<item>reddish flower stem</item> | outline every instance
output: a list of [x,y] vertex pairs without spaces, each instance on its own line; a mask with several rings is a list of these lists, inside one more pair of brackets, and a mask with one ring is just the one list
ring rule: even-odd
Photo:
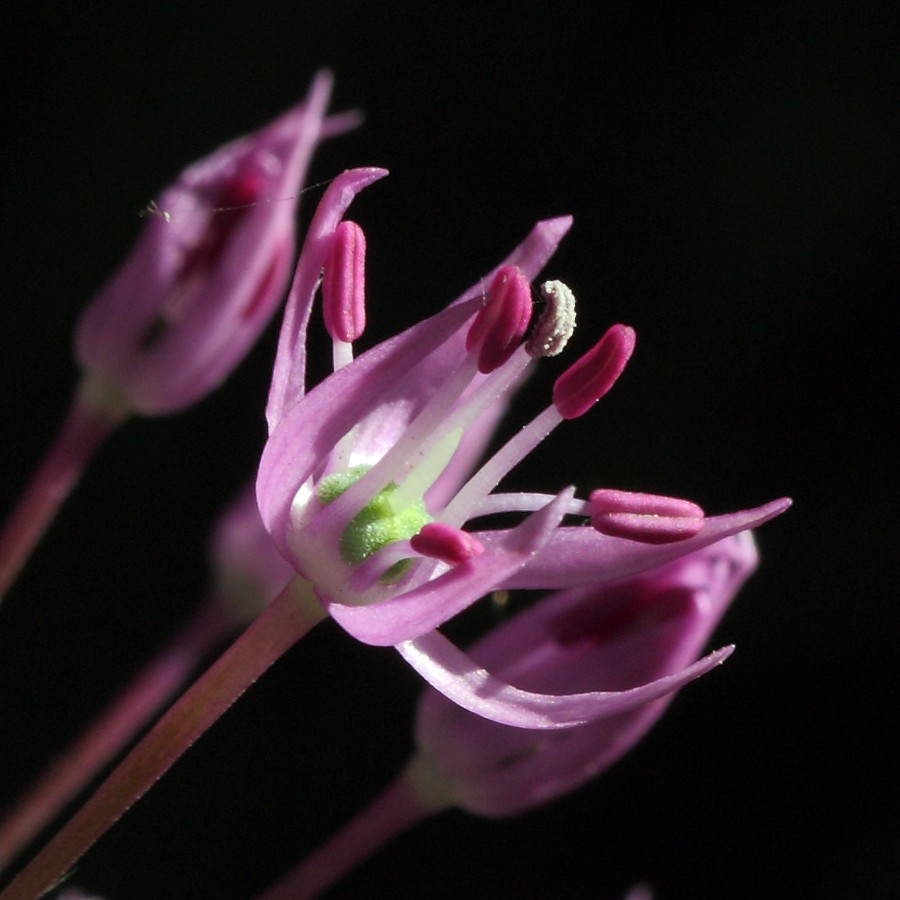
[[101,444],[126,417],[126,410],[117,404],[105,407],[96,403],[96,395],[90,396],[93,386],[84,385],[76,393],[62,426],[0,533],[0,601],[4,597],[61,506]]
[[427,802],[415,789],[407,769],[366,808],[271,888],[259,896],[256,900],[310,900],[334,885],[392,840],[444,808],[448,804]]
[[204,604],[185,626],[82,733],[64,754],[57,758],[0,821],[0,871],[4,870],[15,858],[62,810],[134,737],[170,700],[209,651],[232,631],[232,624],[223,612],[222,604],[213,599]]
[[126,757],[87,802],[0,895],[0,900],[35,900],[53,887],[61,877],[113,823],[117,821],[231,705],[267,669],[326,615],[308,584],[295,578],[208,670],[185,693]]

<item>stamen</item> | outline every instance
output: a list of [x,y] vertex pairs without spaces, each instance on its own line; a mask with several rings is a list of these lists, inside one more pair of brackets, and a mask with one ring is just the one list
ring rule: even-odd
[[635,333],[630,327],[618,324],[611,327],[595,346],[557,378],[553,391],[553,402],[560,415],[565,419],[577,418],[587,412],[594,403],[609,391],[621,374],[634,349]]
[[564,348],[574,331],[576,323],[575,296],[569,287],[560,281],[548,281],[540,286],[541,295],[546,304],[525,345],[526,352],[534,358],[557,356]]
[[484,545],[473,535],[461,530],[439,523],[430,523],[423,526],[419,533],[410,539],[411,548],[422,555],[454,565],[463,563],[484,552]]
[[483,374],[489,374],[506,362],[515,350],[526,330],[531,313],[531,301],[529,284],[521,270],[514,266],[503,266],[498,271],[489,289],[484,307],[478,312],[467,334],[466,349],[470,352],[479,346],[478,369]]
[[323,310],[326,328],[333,340],[349,343],[359,338],[365,329],[365,276],[364,272],[366,245],[364,233],[359,225],[345,219],[337,226],[325,261],[322,285]]
[[620,537],[651,544],[671,543],[687,539],[697,534],[703,527],[705,515],[701,507],[687,500],[656,495],[604,489],[593,491],[589,496],[592,526],[598,531],[609,536]]

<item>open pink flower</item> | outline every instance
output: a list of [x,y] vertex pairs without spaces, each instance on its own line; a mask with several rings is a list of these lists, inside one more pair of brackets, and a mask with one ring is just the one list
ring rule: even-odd
[[[631,690],[644,691],[643,685],[674,676],[695,661],[718,621],[758,562],[753,536],[746,531],[713,544],[659,568],[611,584],[574,588],[546,595],[531,608],[500,625],[470,649],[473,660],[520,687],[566,698],[606,692],[621,698]],[[671,692],[653,702],[594,720],[582,726],[552,732],[506,727],[467,712],[434,691],[425,692],[418,707],[416,733],[419,755],[413,769],[420,789],[432,794],[444,792],[453,804],[479,815],[494,817],[514,815],[569,792],[612,765],[653,726],[674,696]],[[717,654],[723,660],[731,648]]]
[[96,383],[96,390],[118,396],[127,408],[149,416],[172,412],[192,404],[218,385],[240,361],[273,315],[286,290],[294,249],[296,207],[310,157],[320,139],[354,126],[355,113],[323,119],[331,88],[331,75],[320,73],[303,102],[260,131],[232,142],[188,168],[147,207],[146,223],[133,251],[83,312],[74,342],[78,361]]
[[[448,307],[354,359],[348,336],[358,337],[364,295],[363,242],[356,226],[338,228],[355,193],[387,173],[376,168],[346,171],[330,185],[310,226],[286,309],[267,412],[270,434],[260,465],[256,491],[264,524],[281,550],[343,628],[364,642],[395,647],[427,680],[458,703],[496,721],[528,728],[563,728],[655,700],[721,661],[720,654],[626,695],[566,699],[529,692],[498,681],[450,643],[435,629],[490,591],[509,588],[554,589],[578,585],[596,594],[605,584],[655,568],[767,520],[785,509],[789,501],[778,501],[750,511],[706,519],[692,503],[617,492],[579,501],[570,487],[555,495],[496,493],[502,478],[557,425],[585,414],[619,377],[634,347],[634,332],[625,325],[613,325],[595,346],[556,379],[550,405],[479,468],[474,468],[510,396],[545,352],[559,353],[574,322],[572,303],[560,300],[564,286],[552,281],[542,287],[548,308],[535,327],[539,339],[524,341],[532,306],[529,286],[572,223],[568,217],[540,222],[507,260]],[[326,320],[334,342],[336,371],[307,394],[305,386],[305,341],[310,309],[324,269]],[[513,529],[462,531],[467,522],[497,513],[526,514]],[[563,519],[574,515],[580,524],[563,526]]]

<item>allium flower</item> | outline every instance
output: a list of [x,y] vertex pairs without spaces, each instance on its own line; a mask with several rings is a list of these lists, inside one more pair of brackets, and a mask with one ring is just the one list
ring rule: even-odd
[[149,416],[183,409],[216,387],[240,361],[272,316],[286,289],[293,255],[296,206],[308,163],[319,140],[353,126],[353,114],[322,120],[331,90],[331,75],[320,73],[304,101],[259,132],[234,141],[188,168],[147,208],[146,225],[129,257],[84,311],[76,332],[75,347],[78,361],[92,377],[96,391],[120,396],[128,408]]
[[[624,692],[675,673],[696,660],[715,626],[759,560],[751,533],[744,531],[659,568],[611,584],[574,588],[549,594],[531,608],[498,626],[472,648],[471,655],[478,663],[517,685],[552,695],[590,691]],[[467,712],[434,691],[427,691],[419,703],[416,727],[418,758],[413,765],[414,779],[427,794],[447,796],[452,804],[478,815],[496,817],[514,815],[569,792],[615,763],[654,725],[674,695],[582,726],[550,732],[506,727]]]
[[[493,493],[500,480],[558,424],[583,415],[615,382],[633,350],[634,332],[614,324],[594,347],[556,380],[550,405],[473,474],[472,469],[509,397],[541,354],[560,351],[573,322],[573,307],[558,281],[543,285],[549,308],[523,345],[531,309],[529,286],[572,223],[568,217],[541,222],[504,263],[442,311],[353,359],[349,343],[362,332],[364,241],[357,225],[339,224],[356,192],[387,173],[374,168],[346,172],[330,185],[310,226],[286,309],[267,412],[271,433],[260,464],[257,493],[263,520],[272,537],[338,623],[358,639],[376,645],[393,645],[427,680],[458,703],[496,721],[531,728],[561,728],[648,703],[716,664],[721,654],[622,694],[605,692],[564,697],[539,695],[499,682],[434,630],[482,596],[498,589],[585,586],[597,597],[603,585],[656,567],[760,523],[784,510],[786,500],[749,511],[706,520],[697,506],[673,499],[603,491],[582,502],[569,487],[557,495]],[[305,392],[305,337],[311,307],[322,270],[325,319],[334,340],[336,371],[309,393]],[[461,531],[468,521],[496,513],[528,513],[514,529]],[[593,527],[560,525],[566,515],[592,518]]]

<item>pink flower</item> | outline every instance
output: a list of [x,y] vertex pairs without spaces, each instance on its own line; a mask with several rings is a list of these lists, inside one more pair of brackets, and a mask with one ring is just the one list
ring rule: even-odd
[[[777,501],[754,510],[706,519],[693,503],[618,492],[580,501],[569,487],[555,495],[495,492],[502,478],[556,426],[585,414],[621,375],[634,346],[634,331],[614,324],[594,347],[557,378],[548,407],[481,466],[475,467],[511,395],[543,354],[560,352],[574,323],[574,308],[558,281],[543,285],[547,309],[535,327],[539,339],[523,341],[531,311],[530,281],[537,276],[570,226],[569,217],[540,222],[506,261],[445,309],[354,358],[348,336],[359,337],[364,319],[364,241],[357,226],[339,226],[356,192],[387,174],[377,168],[344,172],[326,191],[306,238],[286,308],[267,411],[270,434],[259,468],[257,495],[263,522],[280,549],[342,627],[363,642],[393,646],[433,685],[460,705],[496,721],[528,728],[564,728],[648,703],[721,662],[725,651],[634,690],[567,697],[534,693],[500,682],[445,639],[436,628],[481,597],[495,590],[577,588],[599,597],[605,585],[660,566],[769,519],[784,510],[790,501]],[[310,310],[324,268],[325,323],[358,323],[329,327],[334,345],[335,372],[307,394],[305,384],[305,342]],[[516,528],[484,529],[483,519],[497,513],[525,514]],[[477,518],[480,530],[462,531],[464,525]],[[574,515],[579,525],[561,524]]]
[[101,396],[111,394],[127,407],[148,416],[178,411],[203,397],[229,375],[269,321],[286,290],[294,249],[295,216],[299,194],[312,153],[320,139],[354,126],[354,113],[322,120],[331,90],[331,75],[319,73],[306,100],[257,133],[236,140],[186,169],[147,209],[147,221],[133,251],[83,312],[75,337],[76,356]]
[[[471,649],[471,657],[500,676],[522,687],[551,694],[640,691],[643,684],[673,675],[696,659],[719,620],[758,562],[752,535],[746,531],[713,544],[658,569],[599,587],[581,587],[549,594],[527,610],[497,627]],[[444,794],[452,804],[481,816],[500,817],[519,813],[569,792],[611,766],[655,724],[674,695],[670,693],[653,702],[573,728],[549,732],[507,727],[469,713],[431,689],[420,699],[415,734],[419,751],[413,770],[417,789],[427,795]]]

